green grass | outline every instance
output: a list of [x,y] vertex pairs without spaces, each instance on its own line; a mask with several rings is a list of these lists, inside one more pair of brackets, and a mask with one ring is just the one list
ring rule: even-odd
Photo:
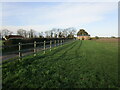
[[0,41],[0,45],[1,45],[3,41],[1,39]]
[[117,62],[118,58],[118,50],[117,43],[105,43],[93,41],[77,41],[70,43],[52,50],[52,52],[49,51],[45,54],[42,52],[39,53],[38,56],[34,57],[33,56],[25,57],[23,60],[11,62],[3,65],[3,77],[3,88],[21,88],[25,87],[30,88],[115,88],[119,87],[117,82],[118,78]]

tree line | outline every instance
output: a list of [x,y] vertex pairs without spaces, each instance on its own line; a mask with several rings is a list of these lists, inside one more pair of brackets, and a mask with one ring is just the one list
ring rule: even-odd
[[[30,31],[23,29],[18,29],[17,31],[17,35],[23,36],[25,38],[74,38],[74,36],[76,33],[76,29],[72,27],[64,29],[58,28],[54,28],[50,30],[46,31],[42,32],[44,31],[38,32],[34,30],[32,29],[28,30]],[[6,36],[13,35],[13,32],[7,29],[4,29],[0,31],[0,37],[5,37]]]

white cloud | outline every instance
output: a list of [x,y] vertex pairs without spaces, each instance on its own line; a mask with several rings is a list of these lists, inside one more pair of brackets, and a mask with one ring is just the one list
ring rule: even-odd
[[[11,16],[12,17],[17,17],[17,19],[21,22],[32,25],[37,23],[38,24],[43,22],[48,24],[54,24],[54,25],[58,24],[63,25],[67,24],[70,25],[74,25],[84,23],[90,23],[96,21],[102,20],[104,18],[104,14],[109,12],[115,9],[116,9],[117,5],[115,2],[115,4],[111,3],[82,3],[84,4],[78,3],[63,3],[63,4],[52,6],[43,7],[33,8],[27,8],[15,6],[11,7],[12,6],[6,6],[11,8],[11,11],[9,8],[7,11],[3,11],[4,13],[4,17],[6,18]],[[7,19],[6,21],[8,21]]]
[[51,29],[56,27],[57,28],[75,27],[79,27],[84,24],[88,24],[98,22],[104,20],[106,18],[105,15],[117,9],[117,3],[62,3],[58,5],[48,6],[42,6],[35,8],[26,7],[14,6],[9,6],[9,5],[6,7],[11,7],[9,8],[13,10],[2,11],[5,13],[4,16],[5,18],[10,17],[17,17],[19,23],[19,21],[24,23],[28,25],[25,26],[25,25],[12,26],[14,25],[6,26],[1,27],[3,28],[7,28],[15,32],[17,31],[15,30],[22,28],[28,30],[32,28],[33,29],[37,31],[43,31]]
[[[37,17],[35,17],[33,23],[34,21],[36,22],[37,20],[41,20],[45,21],[44,20],[49,22],[49,20],[52,24],[56,25],[57,24],[62,25],[66,25],[66,24],[70,26],[78,25],[83,24],[85,24],[97,21],[104,19],[104,14],[105,14],[115,9],[118,6],[114,6],[117,4],[107,3],[91,3],[91,4],[89,3],[85,4],[87,3],[82,4],[70,3],[65,4],[67,3],[60,5],[59,4],[56,8],[56,6],[51,8],[45,8],[43,13],[44,14]],[[43,10],[38,9],[39,12],[39,10],[41,11]]]

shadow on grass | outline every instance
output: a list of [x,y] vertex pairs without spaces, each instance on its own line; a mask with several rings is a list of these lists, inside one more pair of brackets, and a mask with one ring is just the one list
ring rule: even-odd
[[[59,52],[69,47],[75,43],[76,42],[72,42],[70,43],[66,44],[68,45],[64,45],[61,47],[56,48],[54,51],[50,52],[48,50],[48,53],[40,55],[33,57],[31,54],[30,57],[24,59],[24,58],[21,60],[19,61],[18,59],[20,58],[14,58],[7,60],[1,63],[4,64],[2,65],[7,64],[11,62],[12,63],[13,61],[15,65],[15,62],[17,64],[18,62],[18,64],[23,61],[25,65],[26,64],[30,64],[34,61],[38,59],[40,59],[51,56],[58,53]],[[28,63],[28,61],[29,61],[29,62]],[[3,66],[3,68],[4,68],[4,67]]]

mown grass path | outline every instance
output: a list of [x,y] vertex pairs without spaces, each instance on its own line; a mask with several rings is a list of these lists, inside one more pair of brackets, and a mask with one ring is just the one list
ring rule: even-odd
[[21,88],[25,87],[30,88],[114,88],[119,87],[117,81],[118,80],[117,75],[118,75],[117,68],[117,63],[118,53],[117,49],[119,48],[115,45],[111,45],[107,43],[104,43],[92,41],[75,41],[61,47],[55,48],[57,49],[52,49],[52,52],[48,51],[47,52],[46,54],[41,54],[44,52],[40,52],[36,57],[29,56],[20,61],[16,61],[8,63],[3,65],[3,87],[6,88]]

